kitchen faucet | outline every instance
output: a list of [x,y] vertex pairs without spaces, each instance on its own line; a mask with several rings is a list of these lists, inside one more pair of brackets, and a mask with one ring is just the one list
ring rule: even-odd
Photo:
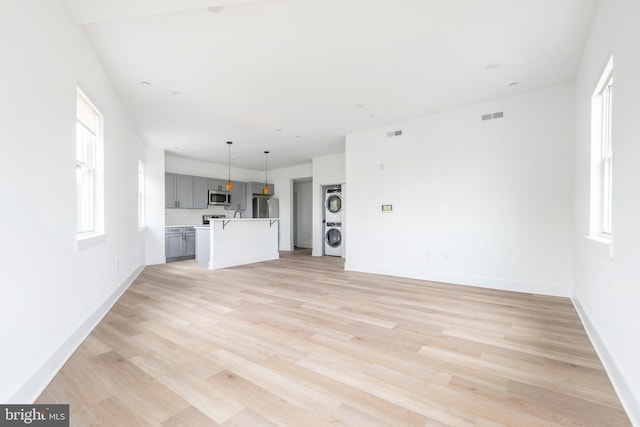
[[234,213],[234,216],[232,217],[236,218],[236,215],[240,213],[240,209],[236,209]]

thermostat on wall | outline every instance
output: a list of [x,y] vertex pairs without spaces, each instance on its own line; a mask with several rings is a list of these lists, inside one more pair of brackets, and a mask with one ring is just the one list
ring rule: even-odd
[[390,204],[385,204],[381,206],[381,211],[384,212],[392,212],[392,205]]

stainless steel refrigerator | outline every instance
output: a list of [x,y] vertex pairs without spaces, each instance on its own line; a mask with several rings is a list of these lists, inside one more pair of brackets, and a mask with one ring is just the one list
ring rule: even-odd
[[260,196],[253,196],[253,218],[279,218],[279,208],[278,199],[272,197]]

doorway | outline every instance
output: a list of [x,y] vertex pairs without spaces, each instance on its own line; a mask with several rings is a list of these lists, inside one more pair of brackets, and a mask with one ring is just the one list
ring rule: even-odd
[[309,249],[313,247],[312,229],[313,197],[312,177],[293,179],[293,239],[294,249]]

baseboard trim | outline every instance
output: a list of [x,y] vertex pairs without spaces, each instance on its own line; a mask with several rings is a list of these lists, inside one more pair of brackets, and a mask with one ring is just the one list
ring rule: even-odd
[[415,271],[398,269],[391,267],[357,263],[350,262],[347,260],[345,264],[345,270],[385,275],[452,284],[510,291],[552,296],[566,297],[570,297],[570,284],[564,285],[547,283],[529,282],[490,277],[457,275],[426,271]]
[[148,258],[144,261],[147,266],[161,264],[165,264],[166,262],[166,258],[164,257],[160,257],[156,258]]
[[632,424],[637,427],[640,427],[640,396],[636,396],[634,391],[626,380],[626,377],[620,368],[614,356],[608,349],[608,347],[595,326],[592,322],[587,312],[577,298],[572,298],[573,304],[578,314],[590,340],[596,351],[629,418]]
[[58,347],[44,363],[30,378],[26,380],[12,396],[7,403],[14,403],[18,404],[33,403],[44,390],[75,351],[89,335],[120,297],[129,287],[142,271],[145,267],[141,265],[130,275],[125,280],[83,323]]

